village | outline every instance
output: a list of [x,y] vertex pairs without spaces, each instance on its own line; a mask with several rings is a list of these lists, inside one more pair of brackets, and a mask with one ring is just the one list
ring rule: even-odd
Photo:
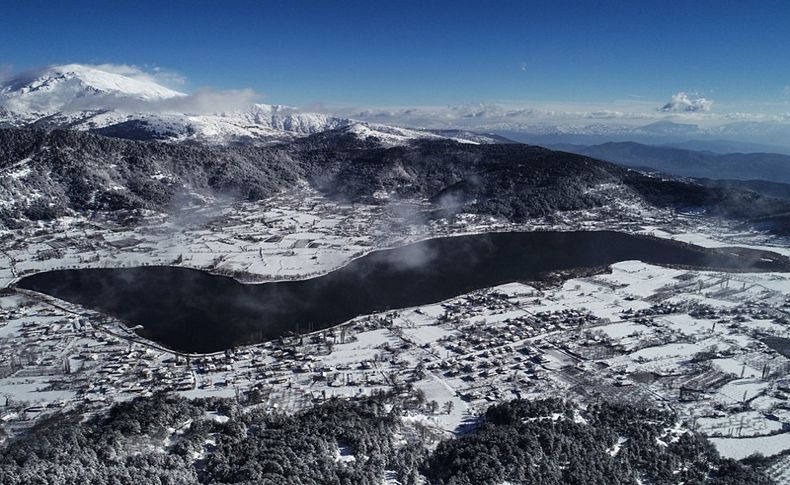
[[[611,273],[568,280],[560,286],[542,289],[518,282],[461,296],[441,303],[361,317],[332,329],[206,355],[188,355],[170,351],[142,339],[118,322],[50,297],[9,292],[0,298],[2,321],[2,418],[5,434],[20,432],[45,415],[67,409],[102,409],[112,402],[161,391],[178,392],[190,397],[222,396],[282,410],[293,410],[337,396],[358,397],[383,392],[402,392],[413,404],[406,417],[449,433],[457,432],[491,403],[507,399],[557,395],[588,402],[601,399],[667,407],[678,413],[684,426],[709,436],[723,455],[741,459],[757,451],[769,456],[789,449],[790,397],[790,298],[786,297],[790,276],[746,273],[733,275],[662,268],[634,261],[615,264]],[[787,460],[778,472],[788,473]]]
[[[9,260],[0,301],[0,420],[4,438],[20,434],[48,416],[69,410],[100,411],[117,401],[164,391],[191,397],[222,396],[251,405],[291,411],[338,396],[353,398],[395,392],[407,402],[404,419],[448,435],[462,432],[492,402],[554,395],[585,402],[612,400],[668,408],[678,413],[680,425],[708,436],[723,456],[742,459],[756,452],[772,457],[790,448],[790,275],[779,273],[722,273],[659,267],[635,261],[617,262],[610,270],[546,282],[516,282],[463,295],[442,302],[359,317],[333,328],[210,354],[189,354],[173,351],[140,337],[130,327],[110,317],[49,296],[9,287],[17,278],[48,269],[166,264],[198,268],[252,282],[309,277],[327,272],[366,252],[434,236],[527,228],[468,215],[434,221],[424,218],[421,203],[346,206],[309,194],[286,194],[268,206],[233,204],[207,215],[199,208],[179,221],[150,218],[129,228],[116,222],[71,221],[60,237],[53,237],[53,227],[26,228],[2,234],[2,255]],[[691,217],[687,220],[660,213],[645,214],[635,205],[632,217],[604,223],[601,214],[570,214],[530,223],[529,229],[611,229],[652,234],[710,246],[744,244],[788,254],[765,235],[732,231],[726,241],[712,236]],[[790,480],[790,458],[786,455],[771,468],[776,477]]]
[[260,202],[231,202],[220,200],[180,207],[171,214],[143,211],[121,215],[96,212],[31,223],[16,229],[0,230],[0,288],[9,286],[19,278],[46,270],[96,267],[109,268],[158,265],[187,267],[233,277],[245,283],[307,278],[329,272],[370,251],[398,246],[426,238],[498,231],[577,230],[613,230],[659,236],[705,246],[744,245],[790,254],[786,245],[769,236],[697,217],[653,209],[620,192],[618,187],[608,187],[610,204],[593,210],[563,212],[518,224],[475,214],[459,213],[452,217],[434,218],[429,201],[394,200],[381,193],[380,204],[355,204],[327,199],[308,187],[303,187]]

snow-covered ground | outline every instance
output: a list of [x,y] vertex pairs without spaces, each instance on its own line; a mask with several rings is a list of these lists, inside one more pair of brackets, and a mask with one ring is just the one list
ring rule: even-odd
[[780,453],[786,450],[790,449],[790,434],[785,433],[769,436],[764,436],[749,438],[710,438],[711,442],[715,445],[722,457],[740,460],[758,452],[764,456],[772,456]]
[[[593,397],[674,407],[688,426],[722,440],[769,435],[790,423],[786,408],[788,359],[763,344],[764,336],[789,337],[790,276],[778,273],[723,273],[663,268],[633,260],[613,264],[610,273],[570,280],[547,289],[515,282],[425,306],[358,318],[343,325],[304,337],[303,342],[288,339],[206,356],[183,356],[140,339],[121,324],[74,305],[25,294],[0,295],[0,413],[7,430],[24,429],[43,415],[85,403],[99,410],[114,401],[166,389],[192,396],[243,397],[254,390],[268,406],[291,410],[334,396],[358,396],[395,389],[421,396],[406,413],[406,418],[447,432],[462,429],[466,419],[498,400],[556,395],[583,400]],[[253,282],[312,277],[332,270],[370,251],[430,237],[505,230],[609,229],[650,233],[711,246],[739,245],[788,252],[774,239],[759,233],[719,236],[696,220],[634,206],[615,222],[594,211],[562,214],[557,221],[536,220],[520,225],[472,215],[426,223],[420,216],[427,201],[397,202],[371,206],[334,203],[305,187],[259,203],[218,203],[183,210],[174,216],[149,213],[138,226],[124,227],[103,216],[66,218],[0,234],[0,287],[24,275],[56,268],[111,267],[164,264],[197,268]]]

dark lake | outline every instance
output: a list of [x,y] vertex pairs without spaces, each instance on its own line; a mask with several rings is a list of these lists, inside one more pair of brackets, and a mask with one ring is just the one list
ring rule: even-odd
[[773,253],[754,251],[737,253],[730,249],[711,250],[676,242],[615,232],[545,232],[497,233],[432,239],[394,249],[373,252],[323,276],[306,280],[250,284],[196,270],[172,267],[60,270],[41,273],[23,278],[17,285],[113,315],[133,325],[143,325],[138,333],[171,349],[189,352],[209,352],[223,350],[240,344],[270,340],[291,333],[326,328],[364,314],[436,302],[474,290],[514,281],[538,280],[544,272],[602,266],[625,260],[640,260],[648,263],[725,270],[789,271],[788,260]]

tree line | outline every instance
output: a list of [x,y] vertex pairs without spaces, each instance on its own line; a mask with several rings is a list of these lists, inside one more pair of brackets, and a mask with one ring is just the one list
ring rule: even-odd
[[384,394],[361,401],[333,399],[290,415],[242,404],[230,399],[207,398],[190,400],[166,393],[119,403],[104,414],[88,417],[79,411],[58,415],[39,424],[28,434],[12,439],[0,451],[0,482],[5,485],[52,484],[162,484],[381,484],[386,476],[394,476],[404,485],[426,483],[441,485],[521,483],[552,484],[712,484],[723,485],[772,483],[759,471],[759,459],[743,463],[720,458],[708,441],[690,432],[668,433],[677,418],[667,411],[604,403],[582,406],[562,399],[518,400],[490,406],[475,430],[461,437],[442,439],[434,448],[424,434],[413,431],[403,420],[399,398]]

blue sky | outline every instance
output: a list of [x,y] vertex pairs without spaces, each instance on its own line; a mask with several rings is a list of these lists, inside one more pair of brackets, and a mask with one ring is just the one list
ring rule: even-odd
[[358,1],[156,2],[4,1],[0,21],[0,63],[15,71],[65,62],[130,64],[176,72],[187,79],[185,90],[207,85],[220,89],[251,88],[263,94],[266,101],[298,105],[416,106],[479,103],[559,103],[604,105],[617,102],[665,102],[678,91],[696,93],[733,110],[776,112],[790,111],[790,2],[663,1],[649,2],[408,1]]

